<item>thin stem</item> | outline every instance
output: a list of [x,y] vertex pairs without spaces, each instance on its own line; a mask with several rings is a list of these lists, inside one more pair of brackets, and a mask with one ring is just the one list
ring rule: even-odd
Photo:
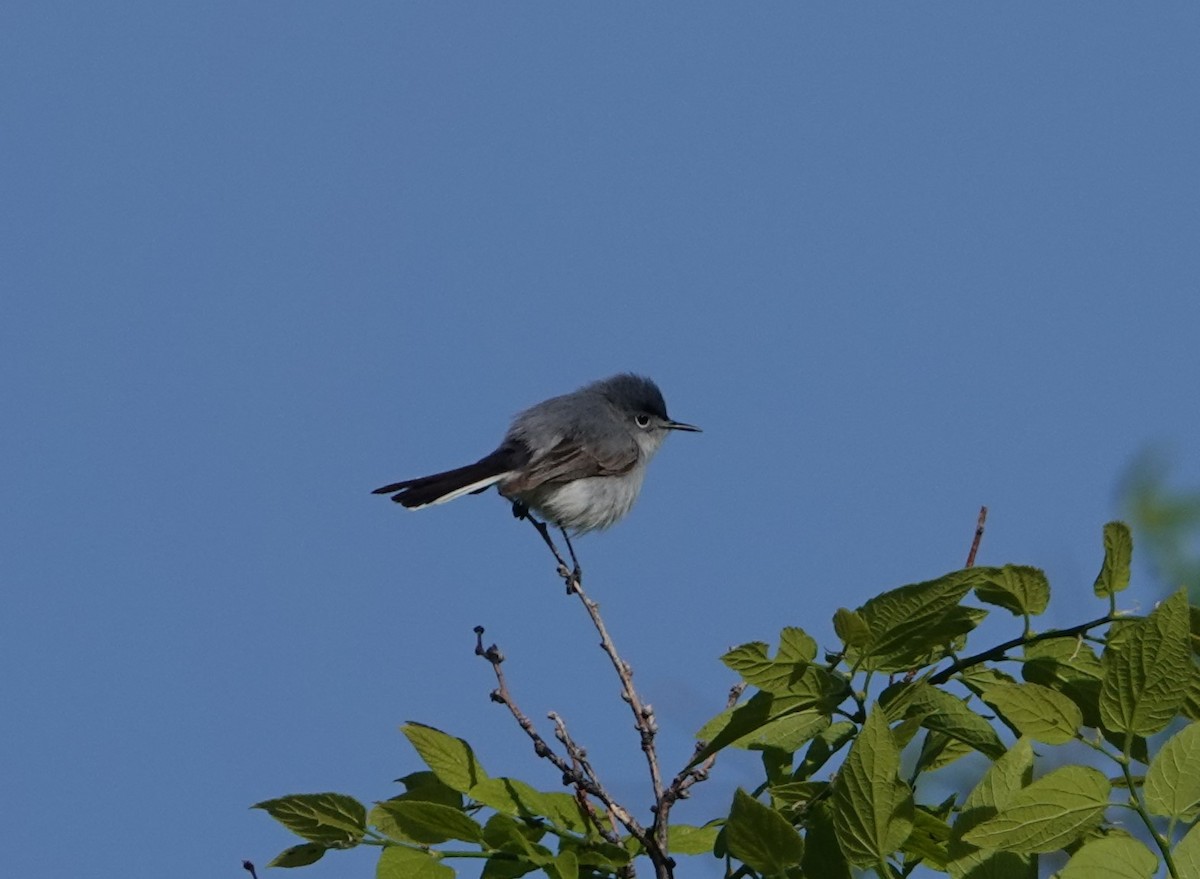
[[[609,658],[622,684],[622,697],[630,706],[650,772],[656,812],[660,810],[665,794],[655,743],[658,729],[652,706],[642,701],[633,684],[633,669],[620,656],[599,611],[599,604],[588,597],[582,586],[582,573],[568,534],[560,527],[574,566],[569,569],[550,536],[546,524],[535,519],[524,504],[514,503],[513,512],[516,517],[529,519],[558,562],[558,573],[564,580],[568,594],[577,594],[601,638],[601,647]],[[654,866],[657,879],[672,879],[674,862],[668,855],[667,824],[657,815],[651,831],[647,832],[605,792],[603,799],[598,792],[603,789],[582,763],[579,768],[571,768],[571,774],[564,772],[564,779],[584,778],[592,787],[583,788],[601,800],[642,845]],[[499,678],[499,664],[492,662]],[[503,688],[498,692],[502,697],[505,693]],[[477,652],[483,648],[481,639]]]
[[928,683],[935,685],[944,683],[957,673],[967,668],[987,662],[1001,660],[1009,649],[1055,638],[1076,637],[1093,628],[1113,622],[1117,617],[1110,612],[1104,616],[1073,627],[1050,630],[1033,636],[1025,635],[1011,639],[985,651],[954,661],[951,665],[928,678]]
[[595,779],[571,764],[553,750],[537,731],[531,719],[520,710],[510,692],[502,668],[504,657],[496,645],[485,648],[483,644],[484,627],[478,625],[474,630],[477,637],[475,653],[491,663],[499,687],[490,695],[493,701],[505,705],[521,727],[533,742],[535,752],[538,756],[548,760],[562,773],[564,782],[582,789],[599,800],[631,834],[646,846],[651,837],[635,818],[617,802]]
[[987,506],[981,506],[973,539],[966,562],[965,568],[974,566],[976,555],[980,545],[983,536],[988,510]]
[[1137,783],[1130,770],[1130,751],[1133,738],[1132,734],[1126,733],[1123,758],[1117,761],[1125,778],[1128,787],[1132,807],[1137,812],[1160,851],[1171,877],[1178,879],[1179,875],[1173,859],[1170,844],[1156,828],[1151,817],[1145,808],[1138,793]]
[[[568,590],[578,596],[601,638],[601,647],[609,658],[622,684],[622,698],[630,706],[650,773],[655,803],[662,804],[664,789],[655,744],[655,738],[658,729],[652,706],[642,701],[633,684],[633,670],[620,656],[599,611],[599,604],[588,597],[578,579],[573,575],[568,578]],[[654,851],[647,845],[648,852],[657,869],[669,862],[667,847],[667,829],[665,824],[656,820],[651,837]]]
[[[699,764],[685,769],[677,774],[658,801],[654,827],[656,834],[660,827],[667,827],[670,810],[677,801],[688,797],[690,788],[695,784],[706,780],[718,757],[715,751]],[[746,686],[745,682],[739,682],[730,689],[727,699],[726,710],[732,709],[738,702]],[[705,743],[697,741],[695,749],[697,755],[704,750]]]
[[[587,757],[586,750],[578,745],[571,737],[561,716],[552,711],[547,714],[556,727],[555,736],[565,746],[575,768],[600,785],[598,776]],[[583,807],[596,830],[609,842],[615,845],[620,844],[618,835],[604,826],[587,797],[584,789],[577,786],[577,800]]]
[[1103,740],[1097,732],[1097,739],[1093,740],[1077,734],[1078,740],[1117,763],[1120,768],[1129,792],[1130,803],[1121,804],[1137,813],[1153,839],[1161,854],[1171,877],[1179,879],[1179,875],[1172,856],[1169,839],[1164,837],[1156,828],[1138,793],[1138,781],[1130,770],[1132,760],[1131,753],[1134,735],[1125,732],[1122,753],[1116,755],[1105,746]]

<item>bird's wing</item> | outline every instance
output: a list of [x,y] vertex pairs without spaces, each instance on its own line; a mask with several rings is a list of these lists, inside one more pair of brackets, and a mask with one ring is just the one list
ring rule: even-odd
[[583,445],[574,436],[566,436],[542,455],[536,457],[525,466],[518,477],[506,481],[503,487],[506,492],[525,492],[544,486],[562,485],[583,478],[621,475],[633,469],[638,462],[640,451],[635,441],[630,437],[627,442],[606,444],[605,448]]

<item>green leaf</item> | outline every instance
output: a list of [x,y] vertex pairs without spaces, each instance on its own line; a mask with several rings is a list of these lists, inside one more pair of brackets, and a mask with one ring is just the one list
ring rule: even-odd
[[984,581],[975,587],[975,595],[981,601],[1002,607],[1015,615],[1037,615],[1044,612],[1049,602],[1050,590],[1048,581],[1043,571],[1035,567],[1007,565],[999,568],[977,568]]
[[668,832],[669,850],[672,854],[691,855],[707,854],[711,853],[717,836],[720,831],[720,827],[715,825],[700,827],[678,824],[669,825]]
[[782,810],[789,806],[809,803],[826,791],[829,786],[829,782],[823,781],[789,781],[771,785],[768,790],[772,797],[772,804],[778,809]]
[[504,858],[494,857],[487,860],[480,875],[480,879],[516,879],[538,869],[539,865],[523,858],[509,856]]
[[405,834],[401,828],[383,808],[381,803],[376,803],[369,812],[367,816],[367,824],[372,827],[379,833],[393,841],[400,842],[413,842]]
[[834,825],[833,808],[826,800],[814,805],[807,815],[804,855],[802,861],[803,875],[807,877],[819,877],[819,879],[851,879],[851,868],[838,841]]
[[589,824],[580,813],[578,804],[571,795],[560,792],[540,792],[519,779],[501,777],[485,779],[470,790],[470,798],[497,811],[514,817],[547,819],[558,828],[574,832],[585,832]]
[[1115,647],[1119,649],[1123,647],[1132,633],[1136,631],[1141,621],[1135,617],[1123,617],[1115,619],[1111,622],[1105,639],[1106,647]]
[[270,867],[276,867],[291,868],[309,865],[321,859],[328,848],[324,845],[310,842],[288,848],[282,852],[266,865]]
[[1088,644],[1077,638],[1053,638],[1025,645],[1022,677],[1028,682],[1040,684],[1064,693],[1081,710],[1084,726],[1095,728],[1100,726],[1099,701],[1103,671],[1101,661]]
[[546,872],[553,879],[579,879],[579,863],[575,854],[570,850],[560,852],[547,867]]
[[796,662],[812,662],[816,657],[818,650],[818,643],[802,629],[798,627],[790,626],[781,630],[780,637],[780,645],[776,657],[781,660]]
[[1052,772],[1016,793],[997,815],[984,821],[962,836],[963,840],[976,846],[1029,854],[1056,851],[1076,841],[1099,824],[1109,803],[1110,783],[1101,773],[1090,767],[1067,765]]
[[433,802],[459,809],[464,802],[461,793],[444,784],[432,771],[419,771],[407,775],[397,780],[405,785],[405,792],[389,799]]
[[803,760],[794,775],[798,779],[809,778],[846,744],[852,741],[857,731],[856,725],[848,721],[838,721],[827,728],[812,741]]
[[960,699],[925,682],[893,684],[880,695],[880,703],[892,720],[916,717],[924,728],[941,732],[968,745],[989,757],[997,758],[1006,751],[994,728],[982,717],[973,711]]
[[1037,879],[1036,857],[1009,852],[981,849],[964,841],[964,835],[998,813],[1031,781],[1033,762],[1033,752],[1029,739],[1021,738],[991,766],[963,803],[962,810],[953,827],[948,849],[950,858],[947,868],[953,879]]
[[1143,790],[1146,806],[1152,813],[1190,823],[1200,816],[1200,724],[1193,723],[1185,727],[1164,743],[1150,765],[1146,775]]
[[1191,720],[1200,720],[1200,668],[1193,659],[1190,670],[1188,686],[1184,702],[1181,710],[1184,716]]
[[1174,848],[1172,854],[1178,873],[1179,879],[1200,879],[1200,823],[1193,826]]
[[547,863],[552,857],[549,850],[530,839],[532,833],[542,833],[535,828],[527,828],[505,814],[498,813],[491,816],[484,826],[484,840],[491,848],[521,857],[540,865]]
[[802,673],[809,663],[782,662],[769,657],[769,645],[761,641],[744,643],[728,651],[720,657],[721,661],[749,684],[771,692],[784,689],[793,677]]
[[334,793],[292,795],[257,803],[252,808],[262,809],[294,833],[310,841],[330,847],[349,847],[359,843],[366,829],[366,808],[352,797]]
[[1088,841],[1073,855],[1065,867],[1057,875],[1057,879],[1151,879],[1158,868],[1158,858],[1140,842],[1129,837],[1112,836]]
[[[561,792],[539,792],[536,801],[540,805],[543,818],[558,829],[578,833],[589,833],[592,829],[590,823],[582,813],[578,802],[573,795]],[[600,818],[607,816],[603,809],[595,807]]]
[[792,769],[795,755],[793,751],[787,751],[774,747],[763,747],[760,751],[764,773],[768,784],[780,784],[791,778]]
[[473,786],[487,778],[487,774],[477,762],[472,750],[465,740],[454,737],[432,727],[410,721],[402,726],[402,731],[422,759],[444,784],[461,793],[468,793]]
[[721,657],[722,662],[738,674],[748,683],[762,690],[777,694],[807,692],[808,686],[804,684],[804,679],[816,654],[817,646],[815,641],[800,629],[791,626],[781,632],[780,647],[775,658],[768,658],[768,645],[763,642],[751,642],[732,649]]
[[689,765],[696,765],[712,754],[751,734],[772,720],[772,710],[774,706],[774,695],[761,690],[745,702],[735,708],[727,709],[709,720],[696,734],[696,739],[707,744],[694,755]]
[[378,804],[378,808],[390,817],[395,827],[399,829],[404,839],[423,844],[435,844],[455,839],[471,843],[483,843],[483,830],[474,820],[460,810],[434,803],[425,802],[389,800]]
[[922,772],[932,772],[949,765],[976,750],[969,745],[936,730],[928,730],[922,743],[922,747],[917,759],[917,769]]
[[769,721],[757,729],[731,743],[733,747],[752,750],[776,749],[791,753],[822,732],[830,725],[830,718],[825,712],[811,710],[788,714]]
[[1068,697],[1050,688],[1038,684],[1026,683],[993,686],[983,693],[984,700],[1002,714],[1024,735],[1047,744],[1063,744],[1074,739],[1082,723],[1082,711]]
[[849,863],[860,866],[876,865],[899,849],[911,832],[913,825],[913,801],[911,789],[898,778],[899,753],[884,711],[878,708],[872,710],[847,756],[834,784],[832,799],[836,834]]
[[868,628],[869,637],[863,646],[847,649],[847,659],[861,670],[904,671],[924,665],[943,655],[947,646],[975,627],[986,612],[977,609],[960,607],[959,602],[981,578],[975,569],[964,569],[934,580],[902,587],[884,593],[866,602],[857,612]]
[[838,608],[833,618],[833,624],[836,636],[848,647],[862,647],[870,641],[870,630],[865,620],[857,612],[844,608]]
[[1127,739],[1131,739],[1129,753],[1132,759],[1145,765],[1149,765],[1148,745],[1146,739],[1141,736],[1131,736],[1102,728],[1100,732],[1107,741],[1120,751],[1124,752]]
[[388,846],[383,851],[377,864],[376,879],[453,879],[455,871],[440,862],[436,856],[420,850],[403,846]]
[[999,684],[1012,684],[1017,683],[1016,679],[1010,675],[996,668],[985,665],[976,665],[957,671],[954,676],[976,695],[980,697],[986,689]]
[[1009,750],[991,765],[963,803],[963,818],[967,812],[978,809],[990,809],[995,813],[1009,805],[1019,792],[1026,788],[1031,782],[1034,757],[1030,741],[1025,737],[1015,742]]
[[1100,597],[1108,597],[1122,591],[1129,585],[1132,553],[1132,538],[1129,528],[1125,523],[1115,521],[1106,524],[1103,531],[1104,537],[1105,556],[1103,564],[1094,584],[1094,593]]
[[1156,608],[1148,617],[1133,624],[1119,647],[1109,644],[1102,658],[1104,673],[1100,698],[1101,723],[1111,731],[1147,735],[1160,731],[1177,715],[1185,700],[1190,680],[1191,653],[1188,637],[1188,604],[1185,590],[1180,589]]
[[776,811],[752,798],[739,788],[735,792],[733,803],[725,829],[725,840],[731,854],[757,872],[766,875],[781,875],[789,868],[798,864],[803,854],[803,839],[790,822]]
[[[707,742],[704,748],[694,754],[689,765],[694,766],[704,761],[709,756],[728,746],[750,747],[754,742],[753,735],[768,724],[784,717],[817,708],[827,714],[840,699],[846,685],[844,679],[811,665],[803,676],[802,684],[810,687],[809,693],[776,695],[761,690],[740,706],[723,712],[709,721],[696,735],[699,740]],[[769,742],[763,746],[773,747]]]
[[[585,867],[593,867],[603,871],[615,872],[632,860],[631,852],[624,847],[597,840],[583,840],[570,836],[563,836],[558,839],[559,852],[566,850],[572,851],[581,865]],[[636,840],[629,838],[631,845],[637,846]]]
[[914,813],[914,827],[908,838],[903,844],[903,850],[909,859],[917,859],[943,872],[949,860],[947,846],[950,835],[950,828],[944,819],[933,813],[927,808],[918,806]]

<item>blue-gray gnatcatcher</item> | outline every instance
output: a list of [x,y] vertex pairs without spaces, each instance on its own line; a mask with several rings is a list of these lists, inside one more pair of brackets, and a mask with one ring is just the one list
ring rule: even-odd
[[389,484],[373,491],[377,494],[392,494],[392,500],[410,509],[419,509],[497,486],[501,495],[514,502],[514,513],[523,517],[530,509],[565,532],[577,534],[607,527],[628,513],[638,496],[648,463],[671,430],[700,431],[697,427],[669,419],[662,393],[651,379],[631,374],[621,374],[586,385],[575,392],[540,402],[517,415],[498,448],[473,464],[428,476]]

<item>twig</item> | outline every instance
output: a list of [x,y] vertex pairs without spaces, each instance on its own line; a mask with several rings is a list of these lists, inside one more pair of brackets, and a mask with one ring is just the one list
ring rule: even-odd
[[601,647],[609,658],[622,684],[622,699],[629,704],[635,720],[635,726],[640,735],[642,749],[646,756],[652,781],[655,802],[661,801],[664,790],[655,745],[655,737],[658,730],[653,708],[649,703],[643,703],[633,684],[633,669],[620,656],[600,614],[598,603],[588,597],[578,579],[572,575],[567,581],[568,591],[578,596],[601,637]]
[[252,879],[258,879],[254,864],[248,860],[243,860],[242,865],[243,869],[250,873]]
[[965,567],[972,567],[975,562],[976,555],[983,537],[988,510],[987,506],[981,506],[973,539],[967,559]]
[[[582,586],[582,572],[567,532],[563,530],[574,568],[569,569],[550,536],[546,524],[534,519],[523,505],[514,504],[514,516],[529,519],[553,554],[558,564],[557,572],[563,579],[568,593],[578,596],[601,638],[601,647],[609,658],[622,685],[622,699],[630,706],[651,777],[656,813],[660,810],[665,794],[655,743],[655,739],[658,729],[652,705],[644,703],[634,687],[632,667],[621,658],[601,616],[598,603],[588,597]],[[667,853],[666,824],[656,817],[654,832],[638,834],[629,829],[640,841],[651,859],[659,876],[671,876],[674,863]],[[630,822],[617,815],[623,825],[631,829]]]
[[[690,787],[699,782],[706,780],[717,758],[717,753],[715,752],[698,765],[684,770],[677,774],[665,791],[659,802],[654,825],[654,832],[661,837],[661,842],[665,849],[669,813],[672,807],[677,801],[688,797]],[[739,682],[730,689],[726,704],[726,711],[735,706],[746,686],[745,682]],[[699,754],[706,746],[705,742],[697,741],[694,754]]]
[[493,701],[506,706],[520,726],[532,740],[536,754],[549,761],[561,772],[565,784],[572,785],[597,798],[605,807],[644,846],[651,839],[643,826],[626,810],[591,776],[567,761],[552,749],[538,732],[532,720],[521,711],[511,696],[502,668],[504,657],[496,645],[485,648],[483,644],[484,627],[476,626],[474,630],[477,640],[474,653],[490,662],[497,680],[498,688],[492,692],[490,697]]
[[[550,711],[547,716],[556,726],[555,736],[565,746],[575,768],[601,786],[597,776],[587,757],[586,750],[575,743],[567,730],[565,722],[556,712]],[[615,845],[619,843],[619,835],[604,826],[582,787],[576,786],[576,799],[585,810],[594,827],[607,841]]]
[[514,504],[513,511],[515,517],[528,519],[538,531],[558,562],[558,573],[564,580],[568,593],[577,595],[601,637],[601,646],[609,658],[622,684],[622,698],[630,706],[648,764],[656,803],[661,801],[664,790],[655,745],[657,725],[652,706],[642,701],[633,684],[633,671],[630,665],[621,658],[600,614],[598,603],[589,598],[582,587],[581,569],[565,530],[563,532],[575,566],[569,570],[548,532],[546,524],[535,519],[524,505]]
[[944,683],[957,673],[967,668],[989,661],[1002,659],[1009,649],[1055,638],[1076,637],[1095,627],[1113,622],[1118,618],[1107,613],[1105,616],[1065,629],[1049,630],[1036,635],[1024,635],[1002,643],[985,651],[960,659],[956,659],[951,665],[927,679],[927,683],[935,685]]

